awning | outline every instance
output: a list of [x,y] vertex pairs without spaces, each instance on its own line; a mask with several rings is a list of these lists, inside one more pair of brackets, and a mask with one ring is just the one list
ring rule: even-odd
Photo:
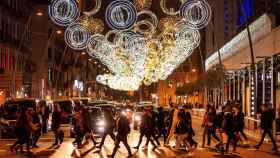
[[[222,61],[222,63],[228,70],[235,69],[240,69],[242,66],[241,62],[242,63],[250,63],[251,61],[250,50],[247,30],[245,29],[236,36],[230,41],[223,46],[220,50],[221,57]],[[249,26],[251,34],[254,52],[255,58],[257,57],[255,56],[268,56],[272,53],[274,53],[272,49],[274,49],[272,39],[268,39],[268,35],[272,32],[272,22],[270,18],[267,14],[264,14],[255,21],[250,25]],[[218,51],[214,53],[211,56],[206,59],[205,64],[206,70],[208,70],[219,63],[219,58]]]

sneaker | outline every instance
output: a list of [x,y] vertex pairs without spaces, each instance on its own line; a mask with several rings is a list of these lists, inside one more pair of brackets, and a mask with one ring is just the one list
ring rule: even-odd
[[35,148],[39,148],[39,146],[35,144],[31,147]]

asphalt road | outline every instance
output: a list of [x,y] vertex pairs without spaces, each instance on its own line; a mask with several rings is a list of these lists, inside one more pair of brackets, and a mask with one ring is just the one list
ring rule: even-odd
[[[160,147],[154,151],[151,150],[151,145],[146,149],[140,148],[138,152],[134,149],[132,149],[135,158],[186,158],[190,157],[199,158],[217,158],[221,157],[230,158],[279,158],[280,154],[274,154],[270,152],[271,146],[270,144],[264,144],[261,149],[257,151],[253,150],[249,147],[238,147],[236,153],[231,153],[224,155],[216,152],[209,149],[203,149],[198,147],[196,150],[191,153],[181,150],[176,150],[172,148],[168,148],[163,146]],[[76,150],[72,144],[73,138],[66,138],[61,146],[52,147],[53,141],[54,141],[53,136],[51,132],[46,135],[42,136],[38,144],[41,147],[31,150],[35,154],[30,157],[39,158],[65,158],[78,157],[80,156],[86,158],[106,158],[108,154],[111,154],[114,144],[110,137],[107,137],[104,147],[100,150],[92,147],[94,146],[90,143],[80,150]],[[9,151],[9,147],[13,142],[15,140],[0,140],[0,158],[21,158],[25,156],[19,154],[13,153]],[[196,132],[195,138],[200,144],[202,139],[202,130],[200,127],[201,119],[197,118],[193,118],[193,126]],[[138,131],[132,131],[129,136],[129,143],[131,147],[136,146],[138,141],[139,135]],[[123,158],[127,156],[127,152],[122,144],[115,158]],[[256,142],[252,140],[249,143],[255,146]],[[67,131],[69,127],[64,127],[64,130]],[[145,140],[144,138],[142,145],[144,145]]]

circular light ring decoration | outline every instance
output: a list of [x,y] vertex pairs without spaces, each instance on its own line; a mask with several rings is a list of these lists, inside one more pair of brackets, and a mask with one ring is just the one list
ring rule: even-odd
[[99,10],[100,10],[102,2],[101,0],[94,0],[95,4],[94,3],[94,8],[93,8],[89,11],[82,12],[86,15],[89,16],[95,15]]
[[89,55],[95,58],[100,59],[101,59],[102,54],[101,54],[103,50],[102,49],[101,51],[99,46],[103,43],[104,39],[104,36],[100,34],[94,34],[96,35],[92,35],[88,41],[86,48],[87,51]]
[[135,7],[130,1],[126,0],[117,0],[112,2],[108,5],[108,6],[106,10],[105,17],[106,22],[111,29],[123,30],[127,30],[132,28],[137,20],[137,11]]
[[94,34],[98,34],[103,32],[104,30],[104,24],[102,20],[97,18],[93,18],[89,16],[85,15],[83,16],[81,16],[76,23],[79,23],[85,27],[90,31],[90,33]]
[[70,25],[69,25],[66,30],[65,33],[65,37],[64,35],[65,41],[70,48],[77,50],[81,50],[85,48],[86,48],[86,46],[90,37],[90,33],[85,27],[78,23],[74,23]]
[[104,36],[100,34],[96,34],[92,36],[91,36],[87,44],[87,45],[86,49],[89,55],[100,60],[104,65],[108,66],[110,70],[112,70],[110,65],[113,63],[112,54],[114,51],[113,52],[113,47],[109,42],[105,40]]
[[180,15],[183,17],[186,24],[189,28],[194,29],[201,29],[207,26],[211,19],[212,12],[211,9],[210,5],[204,0],[189,0],[182,5],[180,9]]
[[48,7],[49,16],[54,23],[60,26],[67,26],[69,25],[76,20],[77,20],[80,14],[78,7],[78,4],[76,0],[52,0],[50,5]]
[[[153,36],[156,31],[156,29],[153,24],[149,21],[145,20],[141,20],[143,21],[140,21],[135,24],[134,31],[139,34],[142,35],[147,36],[145,37],[149,36],[149,37]],[[146,29],[142,29],[141,26],[145,26],[148,28]]]
[[159,21],[158,23],[158,19],[156,15],[152,12],[148,10],[143,10],[137,13],[137,18],[140,19],[140,16],[147,15],[149,16],[151,21],[155,28],[157,28]]
[[133,0],[134,3],[138,11],[139,10],[150,9],[152,5],[152,0]]
[[[117,35],[118,34],[123,31],[115,30],[110,30],[105,34],[105,38],[106,40],[111,42],[114,43],[115,39],[115,38]],[[111,40],[110,37],[112,36],[113,36]]]
[[183,47],[189,49],[189,48],[194,49],[198,47],[200,43],[200,34],[198,30],[195,30],[191,29],[186,25],[182,23],[180,23],[176,26],[175,31],[175,36],[176,42],[178,46],[179,47]]
[[[130,31],[124,31],[122,32],[118,32],[120,33],[116,34],[114,41],[114,44],[118,47],[124,50],[125,51],[133,51],[140,42],[140,36],[135,33],[136,32]],[[135,51],[134,53],[136,53]]]
[[[166,1],[168,0],[161,0],[160,2],[160,6],[163,12],[168,15],[173,16],[175,16],[179,14],[180,12],[180,10],[176,11],[167,9],[166,5]],[[181,5],[182,4],[182,0],[180,0]]]

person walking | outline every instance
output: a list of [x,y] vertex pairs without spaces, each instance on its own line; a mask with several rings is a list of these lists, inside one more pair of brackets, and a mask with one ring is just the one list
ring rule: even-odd
[[258,150],[263,143],[265,136],[267,135],[267,133],[271,140],[273,145],[273,149],[272,149],[275,153],[278,150],[277,145],[272,133],[273,122],[275,117],[274,118],[274,114],[271,108],[270,110],[266,104],[263,104],[261,107],[261,124],[260,126],[263,131],[262,136],[259,143],[254,147]]
[[[157,118],[157,114],[154,110],[153,112],[153,107],[151,106],[149,107],[148,108],[148,113],[150,121],[150,126],[149,130],[150,129],[148,133],[148,136],[149,134],[151,138],[150,141],[154,141],[153,140],[158,144],[156,145],[160,146],[160,143],[157,136],[156,135],[157,128],[156,127]],[[146,146],[148,146],[149,141],[146,141]],[[157,148],[156,147],[155,145],[153,149]]]
[[235,134],[236,130],[236,126],[233,121],[233,117],[232,110],[233,109],[229,108],[224,112],[224,117],[222,125],[223,131],[225,131],[225,132],[227,136],[226,146],[226,150],[224,151],[229,152],[229,146],[232,141],[233,143],[233,150],[235,153],[237,145],[237,140],[235,136],[236,136]]
[[27,119],[25,113],[25,111],[23,109],[21,110],[18,109],[16,113],[17,118],[16,122],[15,133],[17,139],[11,147],[10,145],[10,151],[13,152],[15,147],[16,149],[16,153],[19,147],[20,149],[20,153],[23,153],[23,148],[22,144],[20,147],[21,142],[23,141],[23,137],[25,126],[26,124],[24,123],[28,121],[24,121]]
[[208,104],[206,107],[206,113],[205,111],[202,127],[204,128],[203,135],[202,146],[204,149],[205,143],[205,139],[207,136],[207,145],[210,146],[211,144],[211,135],[216,141],[220,142],[220,140],[218,136],[216,134],[215,122],[214,122],[216,119],[216,110],[212,106]]
[[135,147],[134,148],[138,150],[141,144],[143,138],[145,135],[147,139],[146,142],[146,143],[144,147],[146,148],[147,147],[149,142],[153,145],[153,149],[151,150],[155,150],[157,146],[156,145],[153,140],[152,136],[153,132],[151,132],[155,129],[151,126],[155,126],[154,125],[152,121],[152,116],[150,112],[149,108],[145,108],[145,112],[143,113],[141,121],[142,120],[143,120],[140,125],[140,135],[138,143],[139,144]]
[[175,148],[180,148],[182,144],[187,145],[188,149],[189,148],[188,144],[183,142],[185,141],[183,140],[186,140],[188,131],[188,128],[187,119],[186,119],[184,110],[183,109],[178,112],[178,121],[176,126],[175,133],[176,143]]
[[76,137],[75,141],[77,144],[78,149],[82,148],[83,132],[84,127],[82,115],[82,109],[79,109],[79,110],[75,112],[75,126],[74,124],[75,129]]
[[48,105],[47,105],[45,101],[41,101],[40,104],[41,109],[42,121],[42,133],[45,134],[47,133],[48,127],[48,122],[50,113],[50,109]]
[[108,155],[108,157],[110,157],[114,158],[117,151],[119,147],[120,143],[120,142],[124,142],[123,143],[126,148],[128,152],[128,157],[132,157],[133,156],[129,145],[127,139],[128,135],[130,132],[129,120],[128,119],[125,115],[121,114],[118,113],[117,118],[116,125],[117,133],[116,137],[115,146],[113,150],[112,155]]
[[248,139],[245,133],[244,132],[245,120],[244,122],[245,115],[241,110],[239,105],[237,105],[233,107],[233,113],[234,113],[233,117],[233,121],[236,125],[235,126],[236,130],[236,134],[242,136],[243,136],[244,140],[245,138],[246,143]]
[[166,145],[168,145],[170,140],[173,138],[177,123],[178,123],[178,111],[179,113],[178,105],[174,105],[174,108],[171,112],[170,124],[171,123],[169,127],[170,128],[169,130],[169,134],[167,138],[165,146]]
[[81,107],[83,107],[81,113],[82,111],[81,119],[82,117],[82,122],[81,122],[83,127],[82,136],[85,137],[86,143],[86,144],[89,143],[89,139],[90,139],[95,147],[97,145],[97,143],[94,139],[93,135],[92,134],[92,128],[91,115],[89,111],[89,109],[88,109],[83,106]]
[[111,138],[111,139],[115,141],[116,137],[115,139],[114,130],[114,123],[115,121],[111,110],[107,109],[104,112],[104,116],[106,124],[105,125],[104,134],[103,132],[102,138],[100,144],[96,147],[98,148],[102,148],[103,145],[108,134]]
[[165,118],[164,114],[163,109],[162,107],[158,107],[160,108],[156,108],[158,109],[157,120],[158,137],[159,138],[162,136],[165,144],[167,137],[165,127]]
[[192,138],[195,136],[195,133],[192,126],[192,120],[191,113],[189,111],[189,106],[186,105],[182,108],[184,108],[185,116],[184,120],[185,119],[186,120],[188,127],[187,139],[186,139],[187,141],[190,145],[190,147],[195,148],[197,148],[198,143]]
[[41,114],[41,107],[37,106],[39,107],[36,107],[36,111],[33,112],[32,116],[32,120],[34,124],[37,124],[38,128],[38,129],[33,132],[32,135],[32,147],[34,148],[38,148],[38,147],[37,143],[41,135],[41,123],[39,115]]
[[51,128],[54,133],[55,137],[55,144],[54,142],[53,146],[58,145],[59,141],[59,131],[61,119],[61,112],[58,104],[55,103],[54,106],[52,117],[52,123]]

